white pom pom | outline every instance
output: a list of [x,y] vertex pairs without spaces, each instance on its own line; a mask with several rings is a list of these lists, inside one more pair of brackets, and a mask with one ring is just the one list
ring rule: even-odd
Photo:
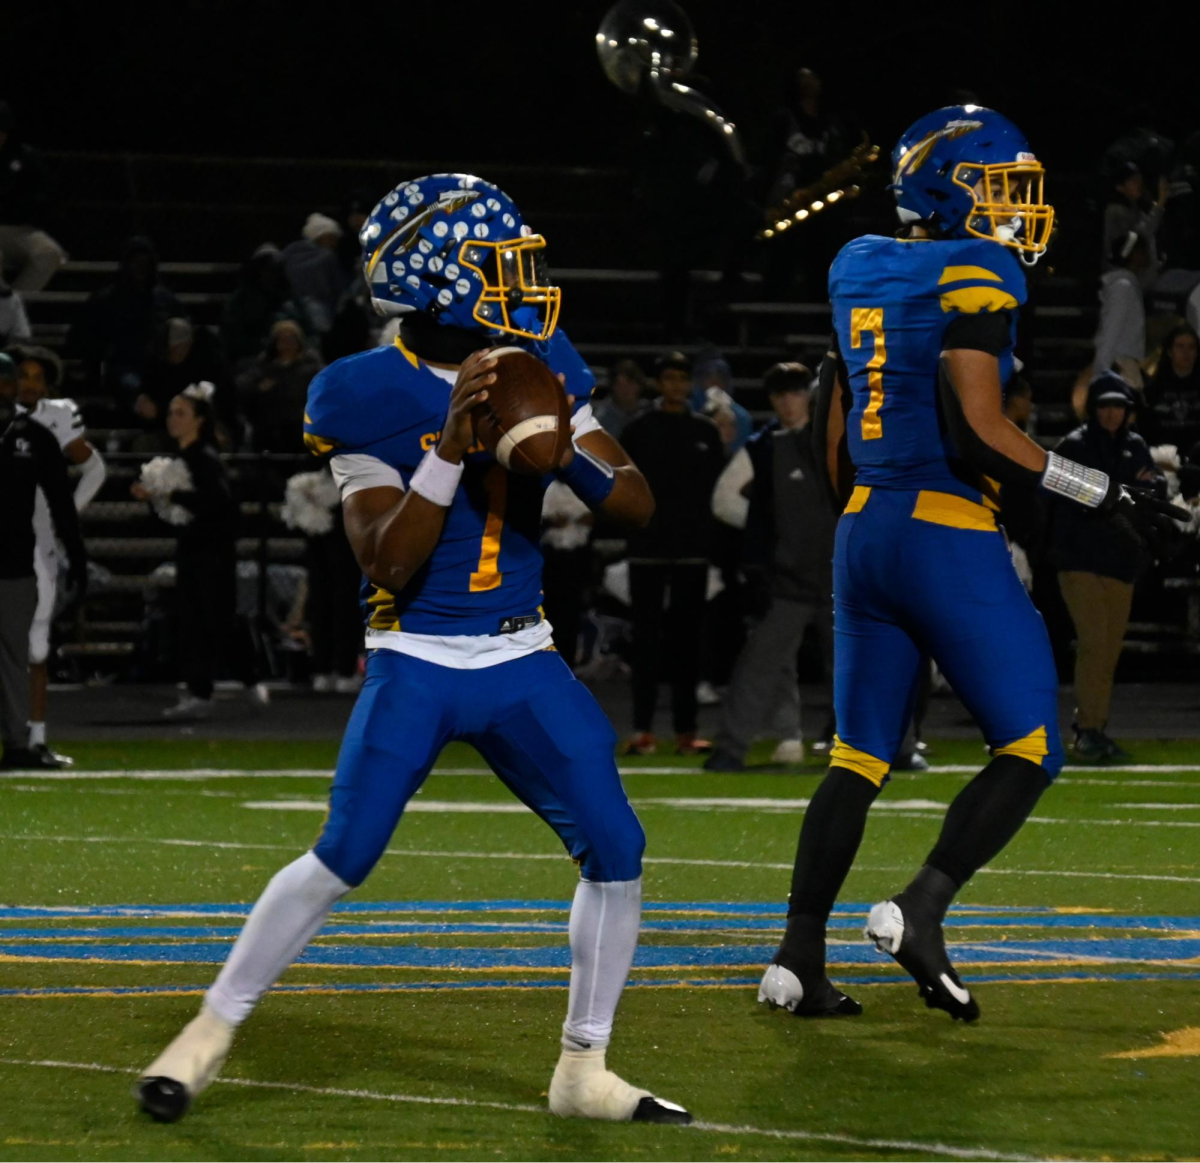
[[320,536],[331,532],[334,526],[333,511],[340,499],[337,487],[328,471],[317,471],[293,475],[288,481],[281,516],[285,524],[310,536]]
[[159,518],[170,525],[181,526],[190,523],[193,518],[192,512],[183,506],[171,502],[170,495],[176,491],[190,491],[193,487],[193,481],[187,465],[181,458],[158,456],[144,464],[141,469],[140,480],[151,496],[151,504]]

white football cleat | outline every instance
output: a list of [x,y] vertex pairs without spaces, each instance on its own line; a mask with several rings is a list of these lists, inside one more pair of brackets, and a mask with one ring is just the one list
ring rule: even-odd
[[166,708],[162,711],[162,716],[167,719],[187,721],[208,718],[212,713],[212,699],[203,699],[185,692],[174,706]]
[[859,1016],[862,1012],[862,1005],[840,991],[824,978],[808,993],[795,973],[778,963],[771,963],[764,974],[757,995],[758,1002],[805,1017]]
[[903,908],[896,898],[878,903],[871,909],[864,934],[879,950],[893,957],[915,980],[928,1008],[944,1009],[954,1019],[972,1023],[980,1017],[980,1007],[960,978],[949,959],[940,922],[907,903]]
[[655,1097],[647,1091],[632,1086],[605,1067],[605,1049],[575,1050],[563,1048],[549,1088],[549,1110],[557,1116],[614,1121],[634,1121],[685,1125],[691,1123],[693,1117],[681,1106]]
[[799,764],[805,761],[805,752],[803,742],[799,739],[788,739],[780,742],[775,749],[771,757],[771,763],[788,764]]
[[142,1109],[158,1121],[175,1122],[185,1114],[192,1099],[216,1079],[232,1044],[235,1027],[204,1005],[197,1016],[184,1028],[142,1075],[135,1092],[141,1103]]
[[759,1003],[781,1008],[794,1013],[804,997],[804,990],[797,976],[785,967],[772,963],[767,969],[760,984],[757,997]]

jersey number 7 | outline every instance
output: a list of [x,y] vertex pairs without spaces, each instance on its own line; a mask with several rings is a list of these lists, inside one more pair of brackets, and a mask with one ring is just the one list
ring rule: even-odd
[[873,337],[873,355],[866,365],[868,376],[869,399],[861,419],[861,434],[863,440],[879,439],[883,435],[881,418],[879,414],[884,400],[883,367],[886,361],[885,335],[883,326],[884,312],[882,307],[867,308],[852,308],[850,323],[850,342],[853,349],[861,348],[863,333],[870,333]]

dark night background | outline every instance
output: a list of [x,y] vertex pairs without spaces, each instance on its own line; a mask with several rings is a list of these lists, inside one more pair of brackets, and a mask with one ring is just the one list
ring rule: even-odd
[[[5,12],[0,93],[15,103],[30,140],[57,149],[320,157],[383,157],[451,163],[554,161],[593,165],[619,161],[633,125],[634,104],[606,82],[597,63],[593,38],[607,3],[323,5],[315,6],[193,0],[166,4],[11,4]],[[1187,63],[1186,7],[1157,4],[1130,29],[1123,20],[1100,20],[1100,9],[1026,4],[992,11],[969,5],[936,5],[907,17],[903,8],[763,2],[738,5],[716,0],[688,0],[700,50],[693,82],[737,121],[751,151],[792,67],[805,63],[823,75],[831,105],[853,111],[887,149],[908,122],[962,87],[1021,123],[1049,165],[1091,172],[1104,146],[1148,103],[1159,128],[1172,137],[1194,127],[1199,100],[1194,62]]]

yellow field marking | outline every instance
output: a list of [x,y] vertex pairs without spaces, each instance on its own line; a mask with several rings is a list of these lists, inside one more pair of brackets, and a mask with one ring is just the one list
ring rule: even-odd
[[1159,1046],[1132,1050],[1105,1055],[1109,1058],[1128,1059],[1138,1059],[1168,1057],[1189,1057],[1200,1056],[1200,1027],[1188,1027],[1171,1032],[1164,1032],[1160,1035],[1164,1040]]
[[[0,1003],[9,1000],[115,999],[204,997],[208,987],[165,988],[149,993],[130,993],[127,987],[75,988],[34,993],[12,993],[0,997]],[[350,990],[336,984],[308,985],[291,985],[279,991],[275,996],[363,996],[400,993],[445,992],[446,982],[374,984],[371,990]],[[629,988],[710,991],[751,990],[753,985],[742,981],[717,982],[675,981],[659,983],[643,980],[632,984]],[[1105,975],[1084,977],[1042,977],[986,982],[987,986],[1019,985],[1026,986],[1097,984],[1125,984]],[[455,991],[542,991],[547,987],[478,980],[473,982],[458,983]],[[1200,1053],[1200,1029],[1179,1031],[1195,1035],[1197,1049],[1184,1051],[1163,1048],[1109,1055],[1109,1057],[1152,1057]],[[911,983],[896,981],[868,981],[846,976],[843,984],[855,990],[874,988],[906,987]],[[999,963],[981,966],[985,968],[1015,968],[1012,964]],[[568,983],[564,981],[558,987],[566,989]],[[1045,967],[1044,963],[1034,963],[1034,967]]]

